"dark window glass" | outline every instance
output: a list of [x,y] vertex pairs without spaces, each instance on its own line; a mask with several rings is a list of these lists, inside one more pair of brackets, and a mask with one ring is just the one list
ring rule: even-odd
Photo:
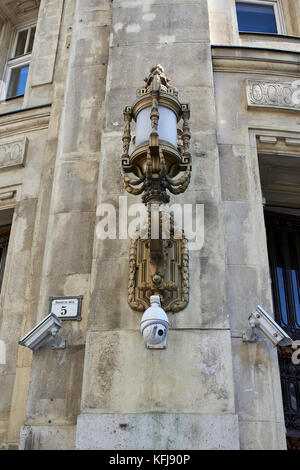
[[266,222],[270,267],[275,314],[276,320],[288,333],[293,339],[300,339],[300,218],[291,216],[285,216],[281,214],[266,212],[265,217]]
[[0,291],[1,289],[5,266],[6,259],[7,255],[8,244],[9,242],[10,228],[0,228]]
[[18,67],[12,69],[11,74],[9,86],[7,95],[7,99],[24,95],[26,86],[29,68],[29,64],[26,65]]
[[15,52],[14,57],[18,57],[25,54],[25,50],[28,32],[28,30],[25,30],[18,33],[17,43]]
[[283,401],[284,406],[285,422],[288,440],[292,438],[295,449],[300,450],[300,366],[292,364],[292,358],[287,351],[284,353],[279,351],[279,360],[281,380]]
[[27,52],[28,54],[32,52],[35,35],[36,29],[35,27],[33,28],[31,28],[29,42]]
[[[273,212],[266,211],[265,216],[271,277],[275,316],[276,320],[294,341],[300,339],[300,245],[300,217]],[[292,359],[293,349],[289,348],[278,348],[282,391],[286,428],[287,432],[288,448],[300,450],[300,366],[293,364]]]
[[270,5],[261,5],[250,3],[236,2],[236,6],[237,14],[238,21],[239,31],[251,32],[270,33],[276,34],[278,32],[277,29],[274,8]]

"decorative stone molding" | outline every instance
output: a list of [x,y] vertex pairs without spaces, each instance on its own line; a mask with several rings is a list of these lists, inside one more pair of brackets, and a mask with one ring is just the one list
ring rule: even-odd
[[16,9],[17,14],[22,14],[38,9],[40,1],[38,0],[21,0],[18,2],[14,2],[15,6],[15,11]]
[[299,139],[293,138],[286,138],[285,141],[287,146],[295,147],[299,147],[300,149],[300,137]]
[[0,13],[2,17],[6,18],[14,24],[17,24],[25,21],[29,21],[35,18],[37,18],[40,4],[40,0],[3,0],[0,5]]
[[271,153],[273,154],[274,152],[278,155],[283,155],[299,157],[300,147],[300,137],[299,133],[290,133],[290,135],[281,131],[259,130],[254,130],[258,152]]
[[32,110],[25,109],[20,112],[14,113],[10,113],[6,115],[0,115],[0,142],[11,139],[16,138],[17,135],[21,135],[18,138],[33,131],[47,129],[49,125],[51,103],[40,107],[36,109]]
[[300,110],[300,104],[299,99],[295,99],[295,92],[297,93],[296,89],[291,82],[287,83],[283,82],[256,80],[248,80],[246,82],[247,102],[249,107],[278,108],[292,110]]
[[13,199],[15,195],[15,191],[12,191],[8,192],[0,192],[0,201],[4,201],[9,199]]
[[259,136],[260,143],[265,144],[274,144],[274,146],[277,142],[277,138],[276,137],[268,136]]
[[[2,212],[2,210],[11,209],[15,207],[21,196],[21,185],[16,185],[12,186],[0,187],[0,209]],[[1,225],[6,225],[6,221],[3,221],[5,222]],[[10,218],[7,222],[8,224],[9,222]],[[3,211],[2,213],[3,216]]]
[[[283,84],[286,77],[290,77],[291,82],[299,75],[299,53],[292,50],[268,49],[268,51],[262,48],[237,46],[218,46],[214,45],[212,48],[213,72],[247,73],[251,77],[255,74],[261,74],[270,76],[274,76],[274,81],[281,80],[279,77],[283,77],[282,82]],[[295,43],[293,38],[292,46],[294,47]]]
[[299,165],[300,159],[300,133],[290,133],[278,130],[258,130],[253,130],[255,135],[257,147],[257,152],[259,156],[259,167],[261,179],[261,186],[265,204],[272,206],[283,206],[293,208],[299,207],[300,201],[300,188],[299,184],[300,178],[300,169]]
[[19,166],[25,166],[25,160],[28,143],[28,139],[26,137],[24,138],[17,139],[13,141],[4,143],[0,143],[0,170],[6,168],[14,167]]

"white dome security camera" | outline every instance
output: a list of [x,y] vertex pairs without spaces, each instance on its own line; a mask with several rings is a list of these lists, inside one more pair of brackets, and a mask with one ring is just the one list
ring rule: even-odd
[[145,312],[142,318],[140,325],[140,331],[144,338],[146,345],[148,349],[167,349],[167,333],[169,329],[169,323],[168,318],[165,312],[161,307],[160,296],[151,296],[150,299],[151,306]]

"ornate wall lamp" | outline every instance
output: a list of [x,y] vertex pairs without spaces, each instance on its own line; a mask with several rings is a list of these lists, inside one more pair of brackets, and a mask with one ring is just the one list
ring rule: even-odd
[[[189,258],[186,238],[183,233],[174,235],[174,222],[171,216],[169,236],[163,237],[163,221],[166,214],[166,205],[170,199],[168,192],[175,195],[185,192],[189,184],[191,176],[190,133],[189,121],[190,115],[189,105],[180,103],[177,89],[170,85],[161,65],[155,65],[151,70],[144,87],[137,90],[137,99],[132,106],[126,106],[124,113],[125,125],[123,139],[123,153],[121,160],[124,187],[132,195],[142,195],[142,201],[148,208],[147,236],[142,236],[143,229],[131,243],[129,279],[129,304],[134,310],[143,311],[150,305],[152,296],[159,296],[163,308],[167,311],[176,312],[185,308],[189,300]],[[129,155],[130,144],[132,140],[131,133],[132,120],[136,121],[136,134],[133,152]],[[177,127],[181,118],[183,121],[182,130]],[[153,231],[159,235],[153,237]],[[131,173],[132,177],[127,176]]]

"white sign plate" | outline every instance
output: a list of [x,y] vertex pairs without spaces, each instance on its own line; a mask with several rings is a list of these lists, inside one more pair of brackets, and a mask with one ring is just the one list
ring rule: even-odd
[[80,320],[81,308],[81,298],[50,298],[50,309],[53,314],[60,319],[67,319]]

